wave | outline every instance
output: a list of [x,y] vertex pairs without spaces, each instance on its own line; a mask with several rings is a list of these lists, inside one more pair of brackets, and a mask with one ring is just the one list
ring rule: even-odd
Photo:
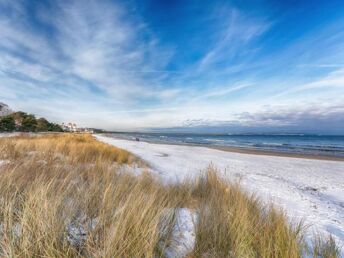
[[236,147],[254,149],[268,150],[280,152],[303,153],[312,153],[317,154],[322,153],[328,155],[337,155],[344,156],[344,136],[337,137],[333,136],[314,136],[298,134],[294,134],[254,135],[250,134],[240,135],[236,134],[228,135],[211,135],[169,134],[171,135],[163,134],[148,134],[140,133],[138,134],[127,134],[115,135],[123,138],[130,139],[134,136],[139,138],[144,141],[166,143],[189,144],[197,144],[211,146]]

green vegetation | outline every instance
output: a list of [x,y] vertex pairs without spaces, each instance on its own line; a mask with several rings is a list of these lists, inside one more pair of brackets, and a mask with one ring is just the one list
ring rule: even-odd
[[62,128],[57,124],[51,123],[44,118],[37,119],[34,115],[19,111],[3,117],[0,117],[0,131],[7,132],[17,131],[22,132],[63,132]]
[[10,115],[6,115],[8,116],[5,116],[1,118],[0,119],[0,131],[10,132],[15,130],[15,122],[14,118]]

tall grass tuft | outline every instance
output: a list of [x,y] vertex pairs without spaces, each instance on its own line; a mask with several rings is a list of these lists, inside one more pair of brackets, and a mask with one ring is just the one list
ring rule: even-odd
[[218,257],[299,257],[302,252],[303,244],[303,240],[302,236],[303,232],[301,224],[293,225],[289,225],[283,212],[271,206],[264,206],[255,196],[251,196],[243,192],[239,185],[230,183],[223,178],[220,178],[214,169],[210,169],[195,185],[193,194],[200,200],[199,210],[200,214],[199,223],[197,227],[197,238],[195,252],[195,256]]

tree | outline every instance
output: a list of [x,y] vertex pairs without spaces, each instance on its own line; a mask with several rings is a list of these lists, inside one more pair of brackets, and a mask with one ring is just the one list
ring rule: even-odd
[[6,116],[5,116],[1,118],[0,119],[0,131],[5,131],[7,132],[16,130],[15,129],[15,122],[12,116],[10,115]]
[[53,123],[51,123],[50,122],[48,131],[59,132],[63,132],[63,130],[60,125]]
[[16,112],[15,112],[10,115],[14,118],[14,119],[16,127],[16,129],[20,131],[21,130],[21,126],[24,119],[25,118],[28,116],[27,113],[20,111]]
[[37,120],[37,127],[36,127],[38,132],[44,132],[48,131],[57,132],[61,132],[63,131],[61,127],[57,124],[52,123],[48,122],[45,118],[40,118],[38,119]]
[[23,119],[20,130],[22,131],[31,132],[35,132],[37,129],[37,122],[35,116],[30,114],[31,115],[28,115]]
[[37,119],[37,126],[36,128],[38,132],[40,132],[51,131],[49,130],[51,127],[51,123],[50,123],[44,118],[41,118]]
[[54,123],[50,123],[47,119],[43,118],[36,119],[35,115],[30,114],[20,111],[11,114],[5,117],[0,118],[0,131],[15,131],[13,130],[28,132],[45,132],[49,131],[56,132],[64,132],[60,125]]

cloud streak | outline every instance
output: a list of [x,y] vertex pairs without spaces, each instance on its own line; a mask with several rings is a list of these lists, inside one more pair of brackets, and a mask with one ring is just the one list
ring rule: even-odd
[[[344,35],[339,29],[344,23],[341,19],[319,23],[318,28],[295,36],[289,27],[283,27],[283,17],[276,19],[269,11],[251,12],[244,8],[221,1],[203,17],[201,23],[189,12],[179,17],[184,27],[157,28],[151,24],[154,18],[144,14],[139,7],[143,3],[133,2],[126,4],[119,1],[54,1],[38,2],[1,0],[0,6],[0,100],[8,104],[14,109],[20,109],[61,122],[73,121],[81,125],[123,130],[132,130],[167,127],[222,126],[227,129],[229,124],[241,126],[291,128],[297,127],[309,130],[310,121],[328,121],[341,127],[342,120],[334,117],[342,115],[340,103],[344,103],[344,68],[341,61],[344,56]],[[174,37],[162,37],[160,32],[168,28]],[[201,10],[201,4],[189,6],[190,10]],[[197,35],[204,29],[213,33]],[[277,32],[284,32],[284,42]],[[197,28],[195,33],[189,28]]]

